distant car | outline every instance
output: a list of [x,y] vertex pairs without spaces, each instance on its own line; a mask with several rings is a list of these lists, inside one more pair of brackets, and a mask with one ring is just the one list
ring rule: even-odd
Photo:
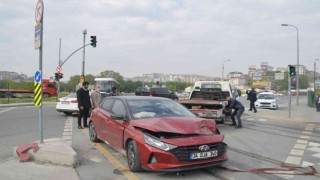
[[197,117],[182,105],[175,101],[165,98],[141,96],[115,96],[104,98],[100,104],[100,107],[96,108],[92,111],[89,123],[89,136],[91,141],[95,142],[101,140],[107,143],[115,149],[127,156],[127,160],[129,169],[134,172],[143,170],[160,171],[179,171],[191,169],[196,169],[219,165],[227,160],[227,144],[223,143],[224,135],[220,133],[214,121]]
[[71,115],[73,113],[78,113],[79,109],[78,108],[77,96],[76,93],[73,93],[65,97],[59,98],[59,100],[56,106],[56,110],[59,112],[61,112],[67,115]]
[[269,92],[263,92],[259,94],[258,93],[257,100],[255,103],[255,106],[258,108],[263,108],[276,109],[274,110],[278,109],[278,104],[276,96],[273,93]]
[[178,100],[178,95],[171,91],[167,88],[163,87],[153,87],[149,88],[143,87],[142,88],[138,88],[135,92],[135,95],[138,96],[149,96],[162,97],[169,98],[174,100]]

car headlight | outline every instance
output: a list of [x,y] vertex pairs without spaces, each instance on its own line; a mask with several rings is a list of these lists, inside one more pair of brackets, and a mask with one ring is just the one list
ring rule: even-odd
[[177,147],[177,146],[169,144],[159,141],[159,140],[145,134],[144,133],[144,138],[145,142],[149,145],[160,149],[166,151],[168,151]]

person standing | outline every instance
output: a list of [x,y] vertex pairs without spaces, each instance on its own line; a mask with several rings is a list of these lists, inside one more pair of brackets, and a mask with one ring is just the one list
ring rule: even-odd
[[[88,127],[87,123],[87,119],[89,115],[89,110],[90,110],[92,106],[91,105],[90,97],[89,93],[88,88],[89,83],[85,81],[84,81],[81,88],[77,90],[77,98],[79,111],[78,120],[78,129],[83,129],[84,126],[85,127]],[[81,120],[83,117],[83,127],[82,126],[81,124]]]
[[257,102],[257,95],[255,90],[254,89],[253,87],[250,91],[247,91],[247,94],[248,98],[246,99],[250,100],[250,107],[249,111],[252,111],[253,108],[255,114],[257,111],[254,103],[255,103],[256,100]]
[[317,112],[320,112],[320,92],[318,95],[317,93],[317,97],[315,101],[316,108]]
[[99,107],[99,106],[101,99],[100,89],[100,85],[96,85],[94,89],[91,91],[91,95],[92,107],[93,109]]
[[[229,111],[233,109],[235,110],[231,113],[231,118],[233,123],[229,126],[235,126],[235,128],[242,128],[242,123],[241,116],[243,113],[245,109],[243,105],[238,100],[234,99],[229,95],[225,98],[227,98],[228,104],[226,107],[226,110]],[[235,116],[236,116],[238,121],[238,126],[235,120]]]

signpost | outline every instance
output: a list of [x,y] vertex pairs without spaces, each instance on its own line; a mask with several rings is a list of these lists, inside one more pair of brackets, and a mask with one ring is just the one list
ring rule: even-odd
[[39,69],[35,74],[35,79],[34,77],[35,83],[35,105],[39,107],[39,125],[40,143],[43,143],[43,117],[42,98],[42,88],[41,84],[42,76],[41,78],[42,68],[42,62],[43,42],[43,19],[44,7],[43,2],[42,0],[38,0],[35,10],[35,20],[36,24],[35,29],[35,50],[39,49]]

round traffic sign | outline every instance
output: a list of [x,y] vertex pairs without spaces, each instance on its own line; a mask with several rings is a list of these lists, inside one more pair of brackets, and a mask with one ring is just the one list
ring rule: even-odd
[[42,0],[38,0],[35,11],[35,20],[38,25],[42,20],[43,13],[44,9],[43,1]]
[[61,66],[58,66],[56,69],[57,72],[61,72],[62,68]]

